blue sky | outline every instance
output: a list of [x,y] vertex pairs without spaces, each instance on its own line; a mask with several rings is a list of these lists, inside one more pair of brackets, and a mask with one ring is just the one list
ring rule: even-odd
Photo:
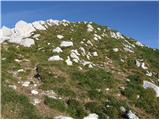
[[71,21],[93,21],[98,23],[102,25],[108,26],[119,31],[124,34],[135,39],[140,41],[145,44],[153,48],[158,48],[158,23],[158,2],[154,1],[139,2],[104,2],[63,2],[32,2],[23,2],[25,1],[17,2],[9,2],[5,1],[7,2],[2,2],[2,25],[4,25],[8,27],[14,27],[17,21],[22,20],[29,22],[32,22],[38,20],[46,20],[51,18],[54,19],[58,19],[60,20],[65,19]]

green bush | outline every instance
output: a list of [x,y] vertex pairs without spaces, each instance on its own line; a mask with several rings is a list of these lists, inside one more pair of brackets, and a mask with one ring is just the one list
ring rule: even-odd
[[72,78],[73,80],[77,80],[80,84],[81,85],[87,89],[93,89],[105,87],[113,87],[115,84],[116,80],[113,78],[111,73],[104,71],[106,70],[100,69],[92,69],[84,73],[77,71],[78,72],[73,72],[72,74]]
[[137,101],[136,106],[141,108],[145,110],[147,113],[151,113],[152,114],[157,118],[158,118],[159,112],[159,101],[155,94],[155,91],[151,89],[146,89],[141,95],[139,99]]
[[93,90],[89,90],[88,93],[90,98],[92,99],[96,99],[100,100],[104,98],[105,98],[105,97],[104,93],[100,91],[100,92],[96,90],[92,89]]
[[51,108],[56,109],[62,112],[64,112],[66,110],[65,103],[63,101],[54,99],[52,98],[48,98],[50,97],[45,96],[44,103],[45,104],[49,106]]
[[68,107],[67,111],[73,118],[77,118],[81,119],[87,115],[87,113],[84,106],[76,100],[72,99],[70,99],[67,101]]
[[143,82],[143,80],[139,77],[141,76],[134,74],[136,75],[132,75],[128,76],[128,79],[132,80],[130,81],[136,84],[142,84]]
[[58,93],[60,95],[65,96],[72,97],[76,96],[75,92],[74,92],[68,88],[69,89],[65,88],[54,88],[54,91]]
[[139,84],[136,84],[131,82],[129,83],[128,84],[128,85],[125,89],[121,91],[122,95],[124,95],[133,103],[135,103],[137,100],[137,95],[139,95],[144,92],[144,88]]

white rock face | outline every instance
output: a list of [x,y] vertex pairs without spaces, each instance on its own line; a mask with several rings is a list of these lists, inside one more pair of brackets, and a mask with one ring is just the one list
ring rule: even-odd
[[60,47],[68,47],[73,46],[73,42],[69,41],[62,41],[60,45]]
[[95,56],[98,56],[98,53],[96,51],[92,53],[94,57]]
[[33,27],[39,30],[46,30],[46,28],[42,25],[46,22],[42,21],[36,21],[32,23]]
[[8,28],[4,26],[0,29],[0,43],[4,42],[5,40],[9,39],[12,34],[12,31]]
[[35,31],[35,30],[31,23],[27,23],[23,21],[20,21],[16,23],[15,28],[11,29],[7,28],[8,27],[3,27],[1,30],[1,35],[2,33],[1,37],[2,39],[0,41],[1,43],[5,41],[6,40],[10,41],[9,42],[18,44],[22,45],[26,47],[31,47],[31,45],[35,44],[33,39],[28,38],[26,37],[30,37],[33,31]]
[[35,44],[34,40],[29,38],[25,38],[27,39],[22,39],[20,45],[22,45],[26,47],[30,47]]
[[72,62],[69,56],[68,56],[66,61],[64,61],[68,64],[67,65],[71,66],[72,64]]
[[147,88],[151,88],[156,92],[156,96],[159,97],[159,87],[150,82],[146,81],[143,82],[143,86],[146,90]]
[[55,55],[51,57],[49,57],[48,61],[60,61],[64,59],[59,56],[59,55]]
[[12,33],[11,29],[8,28],[4,26],[1,28],[2,35],[8,37],[9,37],[13,34]]
[[130,110],[127,115],[128,115],[128,118],[131,119],[140,119]]
[[22,21],[19,21],[16,23],[15,28],[16,33],[20,34],[20,36],[25,37],[29,37],[34,30],[35,30],[31,23],[25,23],[27,22],[20,20]]
[[91,120],[98,119],[98,115],[94,113],[90,114],[87,116],[83,118],[85,119],[90,119]]
[[90,24],[87,25],[87,30],[88,32],[92,32],[94,29],[92,25]]
[[117,48],[113,48],[114,53],[115,52],[118,52],[120,50]]
[[57,47],[51,51],[58,53],[63,52],[61,48],[59,47]]
[[59,39],[63,39],[65,37],[62,35],[57,35],[58,40]]
[[39,93],[37,90],[31,90],[31,94],[36,95]]

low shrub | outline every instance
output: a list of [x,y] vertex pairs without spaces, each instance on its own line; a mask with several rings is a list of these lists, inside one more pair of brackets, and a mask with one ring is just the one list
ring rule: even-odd
[[67,101],[68,107],[67,111],[73,118],[77,118],[81,119],[87,115],[87,113],[84,106],[76,100],[72,99],[70,99]]
[[44,104],[48,105],[50,108],[53,108],[58,110],[62,112],[64,112],[66,110],[65,103],[63,101],[51,98],[50,98],[46,96],[45,96],[44,100]]

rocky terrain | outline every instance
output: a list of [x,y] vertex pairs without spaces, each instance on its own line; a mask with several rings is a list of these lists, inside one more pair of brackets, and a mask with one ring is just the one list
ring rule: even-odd
[[159,118],[159,69],[159,50],[150,48],[135,40],[122,34],[119,32],[108,27],[99,25],[93,22],[70,22],[66,20],[59,21],[50,19],[46,21],[36,21],[32,23],[27,23],[23,21],[17,22],[14,28],[8,28],[4,26],[0,29],[1,58],[2,108],[2,118],[67,118],[82,118],[86,119],[91,118],[98,119],[121,118],[127,118],[131,119],[142,118]]

